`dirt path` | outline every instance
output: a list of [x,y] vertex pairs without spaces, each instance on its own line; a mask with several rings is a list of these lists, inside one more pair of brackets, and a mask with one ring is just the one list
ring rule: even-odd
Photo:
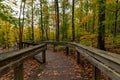
[[[60,52],[55,52],[55,53],[49,50],[46,51],[47,57],[46,55],[47,59],[47,63],[44,65],[43,65],[44,67],[38,69],[37,72],[33,73],[35,74],[28,80],[81,80],[81,76],[79,72],[78,71],[80,70],[76,70],[73,63],[66,58],[66,56],[60,54]],[[43,68],[43,72],[42,70]]]

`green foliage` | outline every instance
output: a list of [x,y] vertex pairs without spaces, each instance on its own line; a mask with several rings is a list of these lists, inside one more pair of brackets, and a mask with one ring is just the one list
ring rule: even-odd
[[63,46],[57,46],[59,50],[60,51],[66,50],[65,49],[65,47]]
[[3,3],[0,3],[0,19],[4,20],[2,21],[7,21],[11,23],[12,24],[16,25],[17,23],[17,19],[15,17],[14,18],[12,13],[14,12],[17,13],[11,8],[12,7],[8,5]]
[[[96,46],[97,42],[98,32],[98,4],[96,0],[75,0],[75,10],[74,18],[75,30],[75,34],[76,40],[82,44],[84,44],[90,46]],[[51,3],[48,2],[48,0],[43,0],[42,3],[42,9],[40,7],[40,3],[34,1],[34,24],[35,40],[37,40],[41,39],[42,31],[42,26],[40,25],[43,24],[43,31],[44,31],[43,35],[46,40],[48,36],[50,40],[51,39],[54,40],[56,35],[56,19],[55,6],[53,1],[50,1]],[[9,38],[8,43],[9,41],[11,45],[12,44],[17,41],[19,41],[18,39],[19,35],[18,18],[14,17],[14,13],[15,15],[17,12],[13,10],[11,6],[7,4],[3,4],[4,0],[0,0],[0,45],[6,44],[7,36],[6,38],[7,34],[6,31],[8,31],[9,35],[8,33]],[[106,42],[112,43],[113,40],[115,46],[118,45],[120,45],[120,26],[119,22],[120,20],[120,12],[119,8],[120,0],[117,5],[115,2],[115,0],[107,0],[106,7],[106,19],[104,23],[105,23],[105,38]],[[61,0],[60,2],[59,0],[60,8],[59,6],[60,12],[59,10],[60,17],[59,15],[60,21],[60,39],[64,41],[71,41],[72,36],[72,28],[71,30],[72,22],[72,11],[71,9],[72,5],[69,0]],[[25,14],[24,13],[25,19],[23,34],[23,41],[31,40],[31,34],[32,36],[31,27],[31,7],[33,3],[31,1],[27,0],[20,0],[23,2],[25,2],[26,1]],[[115,19],[115,12],[118,8],[117,27],[117,36],[115,37],[113,36]],[[18,6],[17,1],[17,0],[7,0],[14,5]],[[41,22],[41,12],[40,14],[41,9],[43,13],[42,16],[43,19],[42,24]],[[40,0],[39,0],[37,1],[42,1]],[[7,25],[7,29],[6,27]]]
[[91,46],[91,41],[87,39],[82,39],[84,40],[80,40],[80,44],[87,45],[87,46]]
[[114,43],[115,45],[119,45],[120,47],[120,34],[118,34],[114,39]]
[[25,2],[27,0],[22,0],[22,2]]

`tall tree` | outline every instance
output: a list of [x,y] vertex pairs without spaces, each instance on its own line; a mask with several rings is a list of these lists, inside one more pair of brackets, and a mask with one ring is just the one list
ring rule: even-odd
[[[105,50],[105,10],[106,6],[105,8],[106,2],[106,0],[98,0],[98,43],[97,47],[100,49]],[[95,78],[93,79],[97,80],[100,80],[100,70],[96,67],[94,67],[94,74]],[[98,77],[98,75],[99,75],[99,76]]]
[[72,0],[72,39],[74,42],[75,38],[75,33],[74,20],[74,0]]
[[[25,10],[26,0],[23,0],[23,4],[24,2],[23,7],[23,11],[22,16],[23,14],[22,24],[22,28],[25,27],[24,26],[25,14]],[[22,34],[23,33],[23,29],[22,30]]]
[[[66,27],[65,22],[65,0],[62,0],[62,9],[63,15],[62,13],[63,18],[62,23],[62,27],[65,28]],[[65,35],[65,31],[63,31],[62,39],[64,39]]]
[[32,25],[31,23],[32,31],[32,40],[34,40],[34,4],[33,0],[32,1]]
[[42,34],[41,32],[42,40],[44,40],[44,35],[43,22],[43,5],[42,7],[43,3],[43,0],[40,0],[40,15],[41,13],[40,20],[41,28]]
[[106,0],[98,0],[98,11],[99,9],[98,16],[98,48],[104,50],[105,50],[105,10]]
[[68,27],[69,29],[68,22],[69,21],[68,18],[69,13],[67,11],[69,8],[69,1],[67,0],[62,0],[61,2],[62,14],[61,13],[62,17],[61,28],[60,27],[61,31],[60,29],[62,36],[62,40],[67,40],[68,35],[67,31],[68,33]]
[[22,8],[22,0],[21,1],[20,7],[19,20],[19,49],[23,48],[22,42],[23,32],[22,34],[23,29],[21,24],[21,20]]
[[49,26],[48,28],[49,24],[49,14],[48,1],[47,0],[43,0],[43,16],[42,14],[43,18],[43,26],[44,30],[45,34],[44,32],[45,36],[44,34],[46,40],[48,40],[48,36]]
[[[89,14],[89,1],[87,0],[83,1],[86,2],[84,4],[85,16],[88,16]],[[86,31],[89,32],[88,19],[84,25]]]
[[31,10],[28,9],[30,9],[30,5],[27,5],[26,18],[26,23],[27,29],[26,27],[27,31],[26,36],[26,40],[32,40],[32,36],[31,38],[32,33],[30,23],[31,19],[30,16],[31,18],[30,14]]
[[[21,0],[20,10],[19,17],[19,49],[23,48],[22,42],[23,40],[23,33],[24,21],[25,9],[26,0]],[[23,16],[22,22],[21,19],[21,13]],[[22,7],[22,3],[24,3],[23,5]],[[22,14],[22,12],[23,12],[23,13]]]
[[55,0],[55,6],[56,16],[57,14],[56,19],[56,40],[59,41],[59,9],[58,0]]
[[115,37],[117,33],[117,25],[118,13],[119,9],[118,11],[118,0],[115,0],[116,5],[115,16],[114,29],[114,33],[113,31],[114,37]]

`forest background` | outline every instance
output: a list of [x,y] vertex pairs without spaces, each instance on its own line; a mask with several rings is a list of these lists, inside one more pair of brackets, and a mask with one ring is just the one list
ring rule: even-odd
[[119,21],[120,23],[120,0],[106,0],[106,2],[100,2],[100,0],[51,0],[0,0],[0,47],[1,49],[6,48],[8,49],[13,47],[18,43],[23,42],[21,41],[26,41],[37,40],[35,41],[44,40],[51,40],[70,41],[74,41],[88,46],[97,47],[99,31],[99,24],[98,26],[99,19],[100,5],[105,8],[105,10],[105,20],[101,23],[105,25],[104,27],[103,34],[105,30],[105,34],[103,36],[105,40],[105,48],[109,49],[110,48],[119,47],[120,45],[120,26]]

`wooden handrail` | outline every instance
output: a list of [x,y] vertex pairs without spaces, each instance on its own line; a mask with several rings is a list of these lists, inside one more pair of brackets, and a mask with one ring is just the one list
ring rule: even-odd
[[[79,56],[81,54],[83,56],[93,64],[91,65],[93,65],[103,72],[107,75],[113,80],[120,80],[120,55],[113,53],[112,53],[95,48],[89,47],[88,47],[84,45],[79,44],[71,42],[65,42],[59,41],[61,42],[53,41],[43,41],[39,43],[44,43],[56,45],[63,45],[67,47],[66,50],[67,53],[65,54],[68,54],[69,47],[75,48],[76,50],[79,54],[76,55]],[[81,59],[76,59],[79,60]],[[81,61],[76,61],[79,62]],[[78,56],[77,58],[79,58]],[[95,75],[94,77],[96,77]]]
[[23,80],[23,69],[22,71],[23,67],[23,63],[25,60],[35,56],[37,54],[41,52],[43,52],[43,58],[44,56],[43,62],[47,61],[45,60],[45,56],[46,44],[40,44],[35,46],[34,46],[22,49],[21,49],[18,51],[7,53],[0,54],[0,77],[12,69],[14,69],[15,79],[16,80]]
[[[20,77],[23,77],[22,72],[18,70],[19,68],[22,69],[22,67],[21,67],[24,61],[25,60],[30,57],[32,57],[36,54],[37,54],[42,51],[43,51],[43,57],[45,58],[45,52],[46,46],[45,44],[41,44],[39,43],[43,43],[57,45],[61,45],[66,46],[66,55],[70,54],[69,53],[69,47],[76,49],[77,53],[77,59],[76,59],[79,64],[80,61],[79,56],[81,55],[85,57],[86,59],[92,63],[92,65],[96,67],[111,78],[113,80],[120,80],[120,55],[116,54],[101,50],[95,48],[89,47],[79,44],[71,42],[67,42],[59,41],[61,42],[53,41],[41,41],[38,43],[38,42],[35,44],[39,44],[41,45],[38,45],[36,46],[23,49],[22,49],[19,51],[18,51],[11,53],[1,54],[0,57],[0,74],[1,72],[0,76],[4,74],[10,70],[12,68],[14,68],[16,79],[14,80],[22,80],[24,79]],[[101,75],[96,74],[98,75],[93,76],[95,79],[100,80],[94,77],[100,76]],[[44,60],[43,58],[43,62],[45,62],[45,59]],[[29,44],[31,45],[31,43],[26,43]],[[24,44],[26,44],[25,42]]]

